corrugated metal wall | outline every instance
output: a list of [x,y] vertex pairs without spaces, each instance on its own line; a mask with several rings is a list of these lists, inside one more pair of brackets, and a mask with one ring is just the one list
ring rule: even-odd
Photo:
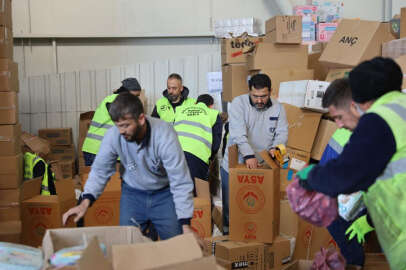
[[19,115],[23,130],[35,134],[42,128],[51,128],[72,127],[75,141],[78,135],[78,123],[80,114],[87,111],[94,110],[101,101],[121,85],[121,80],[127,77],[136,77],[144,89],[148,100],[147,113],[151,113],[157,99],[161,97],[161,93],[166,87],[166,79],[169,74],[175,72],[180,74],[184,80],[184,85],[190,89],[190,96],[195,97],[203,93],[207,93],[207,72],[221,71],[221,60],[219,54],[208,54],[199,56],[135,64],[99,70],[85,70],[81,71],[48,75],[20,78],[19,109]]

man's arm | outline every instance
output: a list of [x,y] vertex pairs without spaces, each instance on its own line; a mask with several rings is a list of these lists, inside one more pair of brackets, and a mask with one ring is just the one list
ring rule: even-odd
[[305,186],[333,197],[335,197],[339,194],[350,194],[361,190],[366,191],[382,173],[396,151],[396,145],[393,133],[387,123],[379,116],[373,113],[369,113],[361,117],[358,125],[350,139],[349,143],[345,146],[343,151],[340,156],[328,162],[323,166],[317,165],[310,173],[307,181],[303,181]]
[[211,153],[211,157],[214,157],[217,153],[220,147],[222,136],[222,121],[220,115],[218,115],[215,123],[212,129],[212,136],[213,136]]
[[185,158],[184,153],[181,147],[176,133],[173,128],[168,125],[168,127],[164,131],[158,147],[160,157],[169,179],[171,193],[172,193],[178,220],[180,221],[181,225],[190,225],[190,221],[193,216],[193,190],[194,186]]
[[288,127],[289,125],[287,120],[286,113],[284,107],[280,104],[279,103],[280,108],[280,112],[275,132],[274,143],[273,141],[272,147],[274,147],[280,144],[286,145],[288,138]]
[[157,112],[157,108],[156,105],[155,105],[153,110],[151,114],[152,117],[156,118],[160,118]]
[[229,136],[232,141],[237,144],[239,151],[243,155],[244,160],[252,158],[255,158],[255,153],[251,147],[248,142],[247,126],[244,120],[244,107],[239,98],[233,100],[229,109]]

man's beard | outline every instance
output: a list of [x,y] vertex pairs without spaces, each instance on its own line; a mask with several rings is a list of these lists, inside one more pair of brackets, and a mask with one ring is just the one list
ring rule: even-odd
[[264,103],[254,103],[254,106],[256,110],[261,111],[265,109],[266,109],[266,104]]
[[168,98],[171,102],[175,102],[177,99],[178,101],[178,99],[180,95],[176,95],[178,96],[168,94]]
[[131,135],[128,139],[125,135],[124,137],[126,141],[131,142],[137,141],[137,137],[142,131],[142,127],[141,125],[137,125],[136,129],[132,136]]

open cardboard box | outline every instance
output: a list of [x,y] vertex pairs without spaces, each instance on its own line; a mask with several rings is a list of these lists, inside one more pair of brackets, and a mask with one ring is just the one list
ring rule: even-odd
[[[55,184],[57,195],[44,196],[40,195],[42,178],[37,178],[23,182],[21,189],[21,197],[22,201],[21,205],[22,221],[23,225],[22,234],[22,240],[23,244],[34,246],[39,246],[47,229],[62,227],[62,215],[69,209],[75,206],[76,202],[73,182],[71,179],[55,181]],[[69,220],[66,227],[75,227],[73,220]]]
[[194,211],[193,218],[191,221],[191,226],[193,230],[197,233],[199,237],[203,238],[210,237],[212,234],[211,208],[211,199],[209,187],[209,182],[196,178],[195,179],[196,195],[197,195],[194,199]]
[[245,165],[238,163],[238,154],[237,145],[229,146],[229,171],[230,193],[230,240],[237,241],[257,242],[272,243],[277,235],[279,235],[280,188],[279,167],[272,159],[269,155],[267,151],[262,151],[260,154],[264,161],[262,168],[254,169],[247,169]]

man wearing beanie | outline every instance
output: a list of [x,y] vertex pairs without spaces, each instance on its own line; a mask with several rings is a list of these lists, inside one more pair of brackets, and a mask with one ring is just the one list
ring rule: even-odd
[[[380,243],[392,269],[406,269],[406,174],[406,95],[401,90],[403,75],[401,69],[393,60],[388,58],[377,57],[371,60],[361,63],[350,72],[349,77],[353,100],[362,115],[348,143],[344,148],[341,155],[323,165],[310,166],[298,173],[299,180],[302,187],[336,197],[340,194],[349,194],[359,191],[365,192],[363,198],[373,223]],[[352,229],[359,235],[363,235],[369,228],[365,224]]]
[[113,121],[111,120],[110,115],[108,111],[110,105],[116,98],[119,94],[128,92],[136,96],[140,96],[141,90],[141,86],[136,78],[127,78],[122,81],[122,86],[114,92],[114,94],[107,96],[100,104],[97,108],[91,122],[87,135],[83,144],[82,149],[84,156],[86,166],[91,166],[99,150],[101,142],[103,138],[106,131],[114,125]]

